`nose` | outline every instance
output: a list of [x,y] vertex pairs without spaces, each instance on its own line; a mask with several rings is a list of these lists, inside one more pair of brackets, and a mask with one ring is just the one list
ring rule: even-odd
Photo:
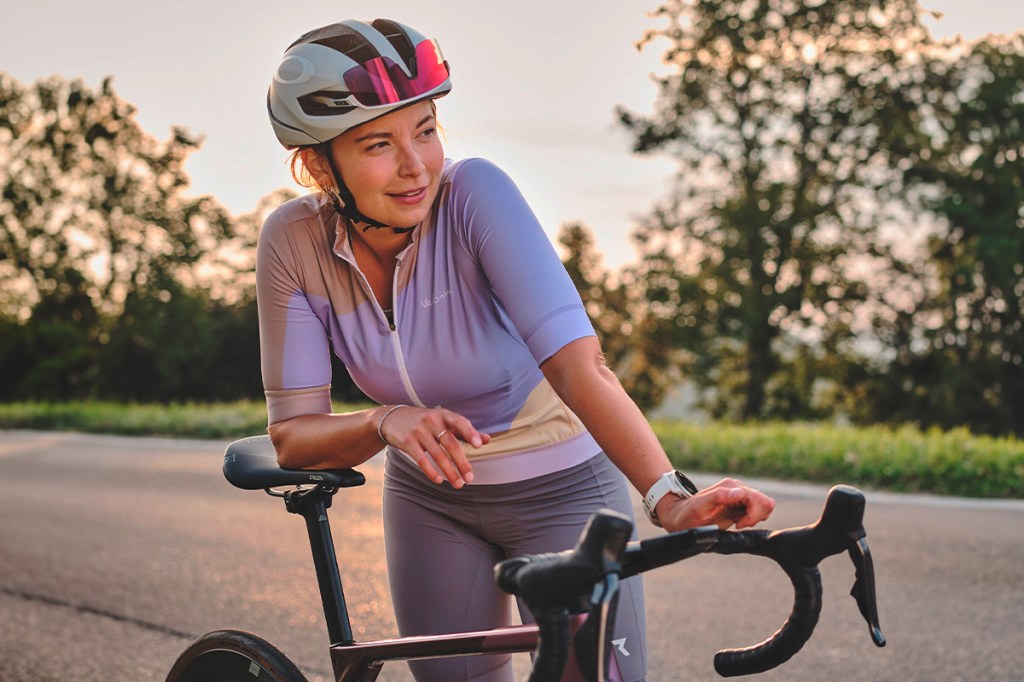
[[399,166],[399,174],[403,177],[417,177],[424,171],[425,165],[420,155],[419,151],[414,144],[407,144],[402,146],[400,150],[401,156]]

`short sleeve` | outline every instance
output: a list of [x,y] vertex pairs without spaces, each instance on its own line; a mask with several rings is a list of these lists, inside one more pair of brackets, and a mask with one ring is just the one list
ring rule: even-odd
[[494,164],[481,159],[471,159],[459,163],[452,173],[450,202],[457,230],[463,242],[480,264],[496,297],[539,365],[571,341],[595,334],[580,297],[544,230],[511,178]]
[[300,264],[304,261],[302,243],[289,232],[303,229],[301,224],[289,224],[287,204],[268,217],[260,233],[257,251],[256,273],[260,339],[261,368],[268,409],[268,417],[271,424],[304,414],[331,413],[330,388],[331,376],[330,347],[326,330],[312,309],[302,284]]

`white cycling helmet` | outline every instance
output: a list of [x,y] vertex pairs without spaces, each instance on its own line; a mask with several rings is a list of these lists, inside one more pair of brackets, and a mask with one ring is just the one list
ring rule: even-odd
[[349,20],[316,29],[305,34],[288,48],[276,70],[268,94],[268,111],[276,137],[288,149],[326,142],[352,128],[414,102],[444,96],[451,88],[448,63],[444,59],[437,43],[405,25],[385,19],[377,19],[370,23]]

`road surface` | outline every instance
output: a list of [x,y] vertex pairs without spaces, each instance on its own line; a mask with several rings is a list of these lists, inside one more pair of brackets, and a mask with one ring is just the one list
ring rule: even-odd
[[[234,626],[257,631],[280,646],[314,679],[330,679],[325,631],[302,519],[286,513],[281,502],[261,493],[233,490],[220,475],[223,442],[131,438],[0,430],[0,681],[17,682],[51,680],[160,681],[186,643],[211,628]],[[843,555],[822,564],[826,600],[815,636],[793,660],[761,680],[1024,680],[1024,502],[984,501],[869,493],[866,525],[875,563],[882,625],[890,645],[876,650],[848,592],[853,582],[852,564]],[[711,660],[717,648],[752,645],[772,633],[789,611],[790,588],[786,577],[763,558],[704,556],[651,574],[647,581],[651,681],[717,679]],[[379,518],[380,463],[374,460],[362,467],[369,484],[338,493],[330,516],[357,640],[395,636],[386,583]],[[754,481],[779,501],[770,528],[800,525],[817,519],[826,490],[821,486]],[[381,681],[409,680],[403,664],[385,668]],[[695,475],[698,485],[713,482],[708,475]]]

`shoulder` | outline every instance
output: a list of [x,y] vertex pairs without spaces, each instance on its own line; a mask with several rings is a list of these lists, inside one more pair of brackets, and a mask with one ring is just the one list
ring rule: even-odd
[[260,241],[275,241],[281,239],[287,240],[290,234],[297,232],[316,228],[319,223],[319,214],[322,209],[322,204],[316,195],[305,195],[290,200],[280,205],[269,214],[264,221],[260,233]]
[[322,218],[323,206],[317,196],[305,195],[285,202],[272,211],[265,219],[259,233],[257,249],[257,274],[274,270],[298,271],[303,269],[303,263],[319,261],[325,252],[330,250],[331,241]]
[[495,163],[483,158],[469,158],[456,161],[447,160],[442,176],[442,184],[450,186],[453,191],[467,190],[474,191],[491,189],[498,190],[515,186],[509,175]]

